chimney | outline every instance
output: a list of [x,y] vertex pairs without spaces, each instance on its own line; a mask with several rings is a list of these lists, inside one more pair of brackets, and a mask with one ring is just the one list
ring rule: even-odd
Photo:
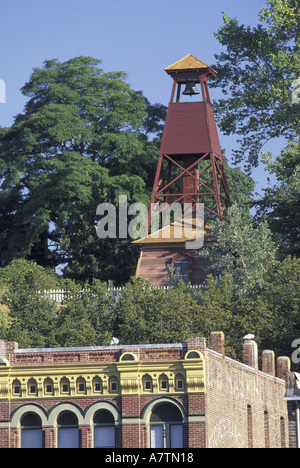
[[263,372],[272,376],[275,377],[275,355],[274,351],[268,350],[264,350],[262,356],[262,372]]
[[280,379],[285,380],[287,374],[290,373],[291,369],[291,362],[289,358],[285,356],[279,356],[277,360],[277,377]]
[[5,359],[10,360],[10,355],[13,353],[14,349],[18,349],[18,343],[14,342],[7,342],[0,340],[0,358],[4,358]]
[[243,354],[243,360],[244,364],[245,364],[252,367],[257,370],[258,370],[258,348],[256,342],[252,340],[256,337],[255,336],[251,334],[249,334],[244,337]]
[[223,332],[211,332],[210,337],[210,349],[221,354],[223,355],[221,356],[225,356],[225,337]]

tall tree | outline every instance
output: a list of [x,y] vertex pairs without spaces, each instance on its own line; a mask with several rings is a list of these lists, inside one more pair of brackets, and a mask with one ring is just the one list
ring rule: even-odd
[[[226,51],[216,56],[218,75],[213,85],[222,88],[225,97],[215,104],[216,113],[223,133],[237,135],[239,147],[233,154],[236,163],[244,162],[249,172],[262,161],[266,164],[266,169],[276,176],[277,181],[273,187],[265,189],[263,197],[257,201],[258,213],[261,217],[267,217],[270,227],[278,236],[282,254],[290,253],[299,256],[300,235],[299,224],[300,193],[299,186],[300,158],[300,131],[299,126],[300,104],[299,94],[300,88],[300,10],[299,0],[268,0],[266,7],[259,12],[260,24],[254,28],[239,24],[238,20],[230,18],[223,14],[224,24],[215,35]],[[279,138],[286,141],[286,147],[276,154],[264,154],[262,150],[268,141]]]
[[265,143],[274,138],[283,137],[288,141],[299,141],[299,121],[300,101],[293,98],[295,80],[300,77],[300,56],[299,52],[300,40],[300,15],[299,0],[268,0],[267,7],[261,10],[259,16],[261,23],[252,28],[239,24],[238,20],[229,18],[225,13],[223,14],[224,24],[216,34],[217,39],[227,50],[216,56],[218,75],[213,86],[222,88],[225,98],[215,103],[215,108],[221,130],[227,134],[238,134],[240,147],[235,152],[235,159],[238,163],[243,161],[247,163],[249,169],[258,165],[260,158],[260,153]]
[[251,286],[264,284],[266,274],[269,269],[278,263],[277,258],[278,250],[276,245],[272,238],[272,233],[269,228],[267,222],[261,222],[258,226],[251,220],[250,215],[246,212],[233,205],[228,211],[229,222],[215,222],[212,227],[212,235],[217,241],[213,246],[199,251],[199,255],[209,258],[210,262],[209,270],[213,269],[220,274],[230,270],[235,290],[245,294]]
[[121,72],[105,73],[100,67],[101,61],[88,57],[78,57],[62,63],[57,60],[46,61],[43,68],[34,70],[29,82],[22,88],[23,94],[29,98],[23,113],[17,116],[11,128],[0,129],[0,219],[2,227],[0,237],[0,258],[3,265],[15,258],[26,258],[33,259],[44,265],[55,265],[66,263],[66,275],[83,281],[88,278],[113,279],[120,281],[120,272],[125,264],[122,274],[124,282],[133,272],[133,247],[126,240],[112,245],[108,240],[97,239],[95,230],[97,205],[103,202],[117,203],[119,194],[127,194],[129,203],[139,201],[148,202],[147,192],[152,187],[148,177],[149,167],[156,165],[154,155],[161,132],[161,120],[164,116],[164,107],[150,104],[141,93],[133,91],[126,82],[126,75]]
[[267,216],[272,231],[276,233],[281,247],[281,255],[291,254],[300,257],[300,159],[300,145],[296,142],[291,142],[288,148],[281,153],[275,161],[270,158],[265,157],[265,163],[268,171],[275,175],[277,179],[276,184],[272,187],[264,189],[264,196],[256,203],[259,216]]
[[[28,262],[24,260],[14,260],[11,264],[4,268],[0,272],[0,289],[2,292],[0,299],[0,317],[4,306],[6,306],[8,320],[6,338],[19,342],[20,347],[44,347],[51,346],[53,343],[57,312],[57,308],[55,303],[44,297],[44,290],[57,287],[57,279],[53,273],[46,270],[34,262]],[[0,331],[1,329],[1,318],[0,320]]]

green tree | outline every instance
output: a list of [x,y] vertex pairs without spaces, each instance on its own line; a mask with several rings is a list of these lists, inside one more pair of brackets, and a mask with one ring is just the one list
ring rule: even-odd
[[253,286],[250,287],[246,294],[241,294],[234,284],[234,278],[230,272],[225,272],[218,280],[214,279],[212,275],[208,275],[206,282],[206,287],[198,297],[198,303],[200,307],[200,314],[196,319],[194,332],[198,335],[204,336],[208,339],[212,331],[223,331],[225,335],[225,341],[226,355],[238,360],[242,361],[243,353],[243,336],[249,333],[254,333],[256,338],[257,343],[261,346],[264,337],[270,333],[273,329],[272,315],[267,305],[258,292],[254,301],[253,294]]
[[287,149],[282,152],[274,162],[269,153],[269,157],[265,156],[265,162],[267,169],[276,176],[277,182],[273,187],[264,189],[264,196],[256,203],[258,210],[258,215],[267,217],[270,227],[273,232],[277,233],[283,256],[287,253],[300,257],[300,232],[299,228],[300,224],[300,145],[293,141]]
[[194,321],[199,307],[196,301],[192,296],[189,287],[182,282],[168,291],[160,290],[151,287],[150,282],[145,282],[141,279],[134,278],[126,286],[116,306],[116,324],[115,335],[120,339],[121,343],[127,344],[136,343],[167,343],[180,342],[185,340],[193,334]]
[[[250,27],[240,24],[237,18],[232,19],[223,13],[224,24],[215,34],[220,43],[227,49],[220,54],[216,55],[218,75],[212,85],[223,90],[224,98],[214,103],[215,110],[220,128],[224,133],[237,135],[239,147],[233,154],[235,163],[244,162],[249,172],[263,160],[267,168],[278,180],[273,187],[266,188],[263,197],[255,203],[258,209],[258,216],[266,217],[273,232],[279,235],[277,239],[284,257],[287,253],[299,255],[299,177],[300,155],[299,124],[300,101],[299,96],[300,58],[299,50],[300,44],[300,15],[299,0],[268,0],[266,7],[259,12],[260,23],[255,27]],[[282,141],[286,140],[286,147],[275,155],[263,153],[264,144],[279,138],[281,148]]]
[[[164,116],[164,107],[150,104],[140,92],[133,91],[126,82],[126,74],[121,72],[105,73],[100,67],[101,61],[88,57],[79,57],[61,63],[57,60],[46,61],[43,68],[34,70],[29,82],[22,88],[23,94],[29,98],[23,113],[17,116],[11,128],[0,129],[0,218],[2,227],[0,237],[0,258],[5,264],[14,258],[34,259],[43,265],[56,265],[67,262],[66,275],[82,281],[94,278],[119,280],[122,266],[127,265],[123,272],[123,281],[133,273],[133,258],[135,250],[129,242],[112,243],[107,240],[98,239],[95,230],[97,205],[103,202],[117,203],[120,194],[127,194],[129,203],[137,201],[148,202],[150,185],[148,173],[153,174],[155,163],[154,157],[161,131],[160,121]],[[124,260],[120,263],[121,254]]]
[[246,293],[248,288],[255,284],[263,285],[266,273],[272,266],[277,264],[277,248],[275,243],[272,238],[272,234],[268,226],[267,222],[261,222],[257,227],[251,219],[248,213],[233,205],[228,211],[229,222],[215,222],[212,227],[212,236],[216,239],[216,243],[212,247],[200,250],[199,254],[210,259],[210,269],[213,269],[220,274],[225,271],[229,271],[232,276],[235,289],[243,294]]
[[53,346],[54,337],[53,332],[55,328],[57,311],[57,307],[55,303],[44,296],[44,290],[57,286],[57,281],[54,275],[46,271],[40,266],[33,262],[29,262],[24,260],[15,260],[1,271],[1,283],[5,285],[4,292],[1,299],[1,303],[7,307],[9,318],[9,325],[6,336],[10,340],[17,341],[21,347],[44,347]]
[[278,354],[290,356],[293,351],[291,347],[293,341],[300,338],[300,290],[299,286],[300,278],[300,259],[289,256],[275,268],[273,268],[267,273],[265,283],[260,293],[263,300],[268,306],[271,313],[272,329],[271,333],[266,332],[263,334],[264,346],[275,350]]
[[283,137],[288,141],[299,141],[299,117],[300,103],[293,102],[292,96],[293,90],[293,84],[300,75],[300,57],[299,53],[300,37],[299,31],[300,15],[299,0],[268,0],[267,7],[259,11],[260,24],[252,28],[239,24],[238,20],[229,18],[225,13],[223,14],[224,24],[215,35],[221,44],[226,47],[226,51],[216,56],[217,62],[215,66],[218,71],[218,75],[213,86],[222,88],[225,98],[214,104],[221,130],[227,134],[238,134],[239,149],[235,151],[235,158],[236,162],[246,161],[249,169],[258,165],[261,151],[265,143],[274,138]]
[[102,283],[98,280],[94,280],[92,284],[86,283],[83,288],[71,280],[65,280],[63,284],[64,289],[67,293],[59,311],[55,336],[56,341],[61,347],[70,346],[94,346],[109,345],[111,341],[112,337],[115,316],[114,313],[114,302],[112,297],[108,290],[106,283]]

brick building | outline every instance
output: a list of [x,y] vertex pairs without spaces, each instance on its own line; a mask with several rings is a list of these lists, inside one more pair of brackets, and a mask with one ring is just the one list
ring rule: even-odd
[[290,372],[286,376],[286,380],[287,386],[285,399],[288,407],[289,429],[289,438],[290,448],[300,448],[300,373]]
[[19,349],[16,342],[2,342],[0,348],[0,448],[38,447],[51,448],[75,447],[90,448],[98,447],[137,448],[278,447],[288,447],[288,417],[286,404],[284,375],[289,369],[288,359],[278,358],[278,377],[275,377],[275,359],[273,351],[264,351],[262,358],[263,372],[258,370],[257,344],[247,336],[244,343],[244,364],[224,356],[224,334],[215,331],[211,334],[209,349],[204,338],[190,338],[186,343],[174,344],[48,349]]

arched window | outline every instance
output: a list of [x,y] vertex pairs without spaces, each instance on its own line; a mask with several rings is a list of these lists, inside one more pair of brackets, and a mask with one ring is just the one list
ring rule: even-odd
[[50,378],[46,378],[44,382],[44,394],[48,396],[53,396],[54,394],[54,387],[53,380]]
[[22,389],[20,380],[14,380],[12,386],[12,393],[14,397],[16,396],[21,397],[22,395]]
[[142,381],[143,391],[146,392],[153,392],[153,381],[151,376],[147,374],[143,376]]
[[179,409],[175,405],[167,403],[163,403],[156,405],[152,412],[150,420],[150,448],[183,448],[183,424],[182,415]]
[[122,355],[120,359],[121,362],[130,361],[138,361],[137,356],[132,353],[126,353]]
[[38,396],[37,383],[35,379],[30,379],[28,382],[28,395],[31,396]]
[[37,414],[33,413],[27,413],[22,417],[21,422],[21,448],[43,448],[43,438],[42,425],[41,418]]
[[93,422],[94,422],[94,448],[115,448],[115,421],[114,417],[110,411],[106,410],[100,410],[95,414]]
[[169,380],[167,376],[168,375],[162,374],[159,378],[159,390],[162,391],[168,392],[169,390]]
[[74,413],[67,411],[69,412],[64,412],[59,416],[57,424],[58,424],[58,448],[79,448],[79,434],[78,421],[77,417]]
[[285,424],[285,420],[282,416],[280,419],[281,438],[281,448],[286,448],[286,433]]
[[102,380],[99,376],[95,376],[93,380],[93,392],[96,393],[103,393],[103,385]]
[[83,377],[79,377],[77,380],[77,387],[76,389],[77,393],[82,394],[86,394],[86,382],[84,378]]
[[70,393],[70,383],[68,378],[65,377],[61,379],[60,384],[60,393],[63,395],[69,395]]
[[253,413],[251,405],[248,405],[247,408],[247,414],[248,432],[248,449],[253,448]]
[[117,394],[119,391],[119,382],[117,377],[113,376],[109,378],[109,393],[113,394]]
[[265,411],[264,413],[264,417],[265,435],[265,448],[270,448],[270,424],[269,415],[268,411]]
[[184,392],[185,390],[185,379],[183,375],[181,374],[177,374],[175,378],[175,391],[178,392]]
[[186,359],[200,359],[201,357],[199,352],[197,351],[192,351],[188,352],[185,358]]

